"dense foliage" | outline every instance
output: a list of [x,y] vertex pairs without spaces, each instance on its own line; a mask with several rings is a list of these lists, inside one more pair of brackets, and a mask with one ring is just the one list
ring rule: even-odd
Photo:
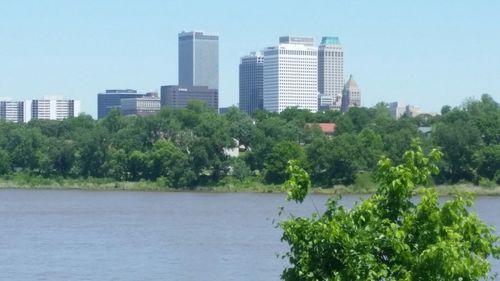
[[[185,109],[176,110],[165,108],[157,115],[146,117],[126,117],[114,110],[105,119],[97,121],[86,115],[61,121],[34,120],[26,124],[0,122],[0,175],[7,177],[16,174],[49,178],[107,178],[119,181],[158,181],[169,187],[195,187],[231,182],[249,182],[256,181],[272,184],[282,184],[286,178],[285,170],[287,161],[293,159],[308,172],[314,185],[330,187],[339,184],[348,185],[369,179],[380,156],[384,154],[400,164],[401,156],[409,147],[410,140],[416,137],[422,138],[424,147],[439,146],[445,155],[439,166],[443,173],[434,178],[437,183],[453,183],[461,181],[500,183],[500,107],[489,95],[484,95],[481,100],[471,100],[456,108],[445,106],[441,116],[422,115],[415,118],[405,117],[395,120],[390,117],[386,105],[381,103],[372,108],[353,108],[345,114],[335,111],[315,113],[293,108],[286,110],[280,114],[261,111],[250,117],[235,108],[224,114],[219,114],[197,102],[193,102]],[[308,124],[331,122],[337,123],[337,131],[332,135],[326,135],[316,126]],[[226,152],[233,147],[240,150],[239,158],[230,158]],[[432,132],[424,134],[418,130],[423,127],[432,127]]]
[[[290,244],[290,250],[284,257],[289,258],[290,266],[282,273],[282,279],[289,281],[346,280],[380,281],[453,280],[483,280],[488,277],[490,268],[489,257],[499,258],[500,248],[497,244],[498,238],[494,230],[480,221],[476,214],[470,212],[473,200],[468,197],[457,196],[454,200],[439,204],[436,188],[427,188],[420,194],[419,203],[414,203],[415,189],[417,185],[428,184],[432,175],[438,172],[436,162],[443,155],[437,150],[432,150],[426,155],[418,145],[414,144],[411,150],[404,153],[402,164],[396,165],[388,158],[384,158],[379,161],[376,177],[380,186],[376,193],[366,200],[356,204],[351,210],[345,210],[335,199],[329,200],[325,214],[310,217],[293,217],[280,223],[284,232],[282,240]],[[302,203],[310,185],[306,172],[291,160],[288,170],[291,176],[286,185],[289,189],[289,198]]]

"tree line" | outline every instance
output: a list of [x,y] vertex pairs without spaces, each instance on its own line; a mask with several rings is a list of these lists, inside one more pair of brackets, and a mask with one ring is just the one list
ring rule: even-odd
[[[295,159],[310,174],[314,186],[351,185],[365,175],[370,175],[382,154],[400,163],[404,151],[408,150],[412,139],[420,137],[424,148],[438,147],[445,153],[439,164],[441,173],[433,179],[436,183],[479,182],[500,183],[500,105],[490,96],[485,94],[478,100],[468,100],[458,107],[443,106],[440,116],[421,115],[414,117],[404,116],[397,120],[391,118],[386,104],[380,103],[371,108],[352,108],[345,114],[335,111],[313,113],[295,108],[288,109],[279,114],[259,110],[251,117],[235,108],[221,115],[199,102],[191,102],[186,109],[163,109],[157,115],[125,117],[113,110],[106,118],[97,121],[87,114],[61,121],[33,120],[25,124],[0,122],[0,175],[6,177],[18,173],[49,178],[108,178],[120,181],[159,181],[167,187],[180,188],[222,184],[227,181],[242,182],[262,182],[268,184],[282,184],[286,178],[285,170],[288,160]],[[336,132],[332,135],[327,135],[314,125],[319,123],[336,123]],[[241,151],[238,157],[229,157],[225,151],[234,147]]]

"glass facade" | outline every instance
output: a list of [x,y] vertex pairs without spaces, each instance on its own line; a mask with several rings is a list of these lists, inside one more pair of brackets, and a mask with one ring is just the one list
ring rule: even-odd
[[136,90],[127,89],[125,90],[108,90],[104,93],[98,93],[98,119],[101,119],[107,116],[108,113],[114,108],[120,109],[121,103],[121,99],[143,97],[143,94],[138,94]]
[[218,61],[219,53],[218,49],[219,40],[217,35],[204,34],[203,32],[183,32],[179,34],[179,86],[206,86],[211,89],[218,89],[219,75],[219,66]]
[[263,109],[263,56],[260,52],[256,52],[242,58],[239,67],[239,108],[250,115],[259,109]]
[[185,108],[191,100],[198,100],[203,102],[214,109],[214,110],[218,110],[218,90],[214,89],[210,89],[205,86],[183,86],[171,85],[167,86],[161,86],[161,107],[180,108]]

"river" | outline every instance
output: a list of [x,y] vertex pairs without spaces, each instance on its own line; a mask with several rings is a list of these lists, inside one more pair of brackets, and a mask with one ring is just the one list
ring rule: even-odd
[[[0,190],[0,280],[18,281],[23,280],[181,280],[228,280],[278,280],[286,262],[276,256],[286,251],[286,245],[280,242],[281,231],[274,226],[274,221],[278,219],[278,205],[295,214],[310,214],[316,209],[323,210],[327,196],[315,195],[300,205],[285,202],[285,196],[280,194],[226,193],[92,192],[88,191],[32,190]],[[500,229],[500,197],[479,197],[477,201],[476,209],[481,219]],[[342,201],[349,208],[359,196],[345,196]],[[493,271],[500,272],[500,264],[495,262]]]

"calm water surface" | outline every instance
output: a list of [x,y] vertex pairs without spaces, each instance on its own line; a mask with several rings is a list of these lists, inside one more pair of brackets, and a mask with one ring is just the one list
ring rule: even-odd
[[[246,194],[109,192],[60,191],[0,190],[0,280],[219,280],[277,280],[286,263],[276,256],[286,250],[286,246],[280,242],[281,233],[272,222],[278,218],[277,207],[282,206],[296,214],[309,214],[317,209],[323,210],[327,196],[314,196],[302,205],[285,204],[284,195],[274,194]],[[500,229],[500,198],[486,197],[477,199],[477,211],[482,219]],[[343,199],[344,205],[351,206],[359,197],[349,196]],[[495,263],[494,270],[500,272],[500,264]]]

